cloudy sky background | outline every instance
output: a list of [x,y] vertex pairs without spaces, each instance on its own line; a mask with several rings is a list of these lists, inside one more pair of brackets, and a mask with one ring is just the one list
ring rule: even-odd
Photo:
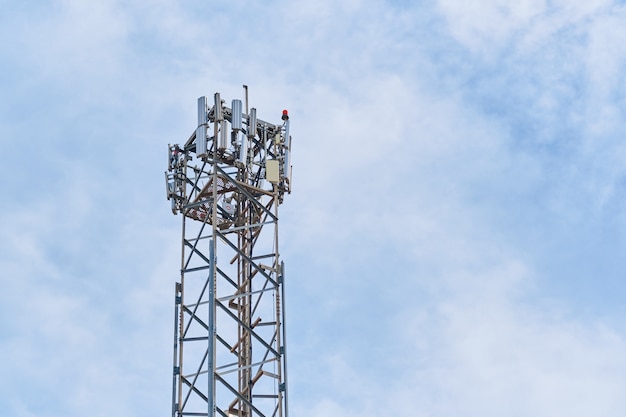
[[165,416],[170,414],[174,284],[179,274],[180,218],[170,214],[164,184],[167,144],[184,142],[196,126],[196,97],[220,92],[225,99],[242,98],[242,83],[250,86],[250,101],[265,121],[279,120],[281,109],[290,109],[295,188],[281,209],[281,252],[287,266],[290,405],[291,416],[336,417],[399,415],[433,417],[622,416],[626,405],[626,141],[626,4],[620,1],[500,0],[253,2],[72,0],[27,2],[0,0],[0,138],[3,166],[0,184],[0,355],[3,359],[0,383],[0,414],[14,417]]

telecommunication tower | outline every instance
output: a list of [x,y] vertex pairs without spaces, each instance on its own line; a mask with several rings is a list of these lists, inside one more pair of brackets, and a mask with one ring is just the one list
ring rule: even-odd
[[198,126],[184,145],[168,145],[168,169],[165,174],[168,199],[173,213],[182,215],[181,276],[175,287],[175,317],[172,407],[172,416],[211,416],[238,417],[267,416],[288,417],[285,330],[284,264],[279,258],[278,207],[291,189],[289,115],[284,109],[281,123],[273,124],[259,119],[255,108],[248,109],[248,90],[244,85],[245,101],[233,99],[229,108],[217,92],[210,101],[205,97],[198,98]]

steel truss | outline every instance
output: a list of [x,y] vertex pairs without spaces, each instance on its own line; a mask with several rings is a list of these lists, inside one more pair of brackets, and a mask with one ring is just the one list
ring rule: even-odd
[[175,288],[175,317],[173,373],[172,416],[222,416],[226,417],[271,416],[288,417],[285,332],[284,285],[284,264],[280,261],[278,241],[278,208],[285,194],[290,192],[290,151],[289,118],[284,110],[280,126],[256,119],[256,109],[248,109],[246,88],[245,113],[240,100],[233,100],[230,108],[225,106],[217,92],[210,107],[206,97],[198,98],[198,127],[184,145],[169,145],[168,170],[166,174],[167,192],[174,214],[182,213],[181,277]]

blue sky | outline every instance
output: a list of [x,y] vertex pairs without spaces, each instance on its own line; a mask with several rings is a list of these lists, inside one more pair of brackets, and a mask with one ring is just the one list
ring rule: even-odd
[[281,209],[281,251],[287,267],[290,404],[291,415],[309,417],[404,415],[431,417],[621,416],[626,406],[626,282],[626,142],[626,6],[618,1],[499,0],[255,2],[79,1],[0,2],[0,135],[4,165],[0,188],[0,354],[4,359],[0,403],[3,414],[17,417],[128,416],[170,415],[173,293],[179,262],[180,218],[170,215],[163,178],[168,143],[183,143],[195,127],[196,97],[220,92],[225,100],[242,97],[242,83],[250,86],[250,100],[264,120],[278,120],[283,107],[290,110],[293,141],[293,191]]

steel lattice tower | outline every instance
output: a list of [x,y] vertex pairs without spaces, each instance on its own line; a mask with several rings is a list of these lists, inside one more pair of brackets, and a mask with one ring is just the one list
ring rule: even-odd
[[278,209],[285,195],[290,192],[290,152],[289,117],[284,110],[281,124],[272,124],[256,118],[256,108],[248,109],[247,89],[245,85],[245,110],[240,99],[232,100],[230,109],[216,92],[212,103],[205,97],[198,98],[198,126],[184,145],[169,145],[168,169],[166,173],[167,195],[174,214],[182,214],[181,276],[175,291],[175,314],[172,416],[223,416],[227,417],[288,416],[285,332],[284,265],[279,258]]

